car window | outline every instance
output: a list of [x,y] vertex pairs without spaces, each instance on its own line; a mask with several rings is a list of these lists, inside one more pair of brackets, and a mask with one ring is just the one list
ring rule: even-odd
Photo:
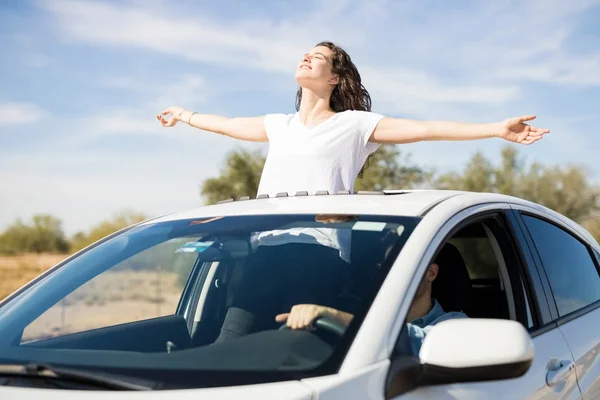
[[[522,265],[509,237],[509,233],[501,219],[493,218],[481,223],[481,221],[465,226],[448,241],[459,249],[468,271],[471,281],[471,304],[469,308],[471,317],[486,318],[516,319],[523,323],[527,328],[532,329],[535,323],[531,308],[532,301],[531,292],[525,289],[525,285],[529,286],[521,269]],[[495,245],[499,246],[498,253],[493,249]]]
[[528,215],[522,215],[525,223],[532,237],[547,274],[560,316],[566,315],[590,304],[600,299],[600,277],[594,261],[588,247],[576,238],[564,230],[552,224]]
[[94,329],[174,314],[187,278],[196,259],[193,253],[175,253],[175,250],[188,241],[199,238],[188,237],[169,240],[118,263],[103,273],[96,276],[72,292],[37,318],[23,330],[22,342],[44,339]]
[[[413,216],[307,214],[273,215],[268,214],[156,221],[129,229],[77,255],[29,286],[0,307],[0,353],[4,362],[23,363],[43,361],[81,369],[97,368],[107,372],[119,371],[159,380],[172,379],[191,387],[201,387],[218,374],[232,384],[287,379],[292,370],[312,375],[317,365],[334,372],[339,366],[391,266],[421,219]],[[328,317],[329,311],[314,318],[323,318],[300,330],[286,329],[285,320],[297,305],[316,305],[338,310],[333,315],[349,314],[342,321]],[[250,380],[243,370],[266,373]]]
[[470,275],[471,279],[498,279],[498,262],[489,238],[486,236],[478,237],[458,237],[452,238],[449,242],[458,248],[463,258]]

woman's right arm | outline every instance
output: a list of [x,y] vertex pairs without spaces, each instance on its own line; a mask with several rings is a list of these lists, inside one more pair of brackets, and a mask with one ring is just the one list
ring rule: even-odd
[[[265,129],[263,116],[253,117],[247,117],[229,118],[216,115],[204,114],[200,114],[178,107],[169,107],[156,117],[162,125],[166,127],[171,127],[175,125],[180,121],[187,123],[191,126],[207,131],[216,133],[241,140],[256,142],[267,142],[268,138]],[[169,115],[166,119],[162,116]]]

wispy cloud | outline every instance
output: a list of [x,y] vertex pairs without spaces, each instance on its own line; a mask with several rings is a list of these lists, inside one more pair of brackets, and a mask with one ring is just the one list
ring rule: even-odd
[[46,116],[47,112],[35,104],[20,102],[0,102],[0,125],[32,124],[36,123]]
[[440,105],[446,105],[450,104],[458,108],[467,103],[483,105],[494,105],[508,102],[516,97],[520,91],[519,85],[491,85],[459,84],[449,85],[439,81],[436,77],[422,71],[414,70],[404,70],[399,68],[389,69],[382,69],[364,68],[362,73],[372,95],[377,101],[381,109],[394,113],[414,115],[421,117],[425,117],[432,114],[432,110],[439,109]]
[[57,17],[64,41],[75,41],[117,46],[132,46],[160,52],[195,61],[211,62],[229,65],[240,65],[274,71],[291,72],[298,59],[298,49],[305,49],[308,43],[297,30],[285,23],[274,23],[270,21],[248,21],[234,26],[215,23],[210,18],[189,16],[179,13],[175,16],[165,15],[161,9],[153,9],[132,5],[119,5],[89,1],[52,0],[38,3]]
[[[436,56],[447,55],[444,60],[456,70],[469,71],[469,78],[493,80],[500,82],[541,82],[560,85],[596,86],[600,84],[600,52],[595,45],[590,51],[573,45],[573,40],[580,32],[581,17],[594,8],[598,12],[600,0],[575,0],[567,2],[556,0],[532,0],[526,1],[504,0],[480,4],[476,12],[470,8],[467,12],[434,15],[421,27],[410,25],[404,29],[415,29],[414,33],[419,39],[417,43],[427,43],[430,56],[424,54],[422,59],[434,62]],[[590,40],[597,43],[600,38],[591,34]],[[451,42],[462,43],[454,47]]]
[[[10,198],[0,196],[0,225],[44,210],[64,219],[68,230],[81,229],[121,208],[135,208],[151,215],[199,204],[198,183],[216,174],[226,152],[241,144],[223,136],[207,134],[186,126],[167,129],[160,126],[153,116],[171,104],[228,116],[292,111],[296,85],[292,75],[301,55],[319,40],[331,40],[344,46],[351,54],[373,99],[374,111],[396,116],[485,122],[519,113],[537,113],[540,125],[550,127],[552,134],[534,146],[521,148],[524,156],[550,163],[563,163],[575,159],[589,163],[600,177],[594,151],[599,143],[595,133],[600,127],[593,105],[598,104],[600,30],[590,22],[592,13],[600,13],[599,0],[516,0],[441,2],[434,0],[307,0],[300,2],[225,0],[221,2],[146,0],[99,1],[85,0],[37,0],[37,9],[15,7],[6,15],[7,43],[14,57],[1,65],[0,123],[11,124],[11,135],[0,135],[0,183],[11,192]],[[398,147],[421,165],[458,170],[476,149],[494,159],[505,142],[494,141],[422,143]]]
[[594,86],[600,86],[600,51],[599,53],[588,57],[579,57],[571,58],[567,56],[559,57],[554,57],[544,62],[538,64],[520,65],[499,73],[499,77],[510,79],[517,79],[549,83],[559,85]]
[[134,107],[121,106],[117,104],[105,111],[79,116],[70,121],[68,125],[63,128],[66,134],[61,145],[72,147],[85,143],[91,139],[111,135],[131,134],[138,135],[161,135],[171,137],[178,140],[194,140],[187,130],[165,128],[160,125],[155,116],[169,106],[179,104],[184,104],[192,109],[198,109],[207,99],[208,94],[205,88],[204,79],[198,75],[185,75],[174,81],[168,80],[158,83],[132,77],[120,76],[105,78],[101,83],[106,86],[130,94],[134,91],[142,100]]
[[[216,19],[192,15],[172,17],[146,8],[129,5],[119,5],[86,1],[53,0],[40,4],[57,17],[60,31],[66,41],[77,41],[101,45],[137,47],[194,61],[229,65],[291,75],[300,56],[308,48],[324,37],[335,37],[342,31],[346,32],[345,41],[355,47],[361,44],[368,45],[366,34],[349,36],[345,28],[353,18],[358,22],[366,15],[373,21],[384,16],[385,9],[390,5],[388,0],[365,4],[338,0],[299,16],[295,19],[275,22],[267,18],[260,20],[240,20],[234,26],[218,23]],[[434,75],[424,70],[392,68],[383,66],[362,64],[361,69],[362,73],[385,110],[422,115],[441,103],[475,103],[482,104],[508,102],[519,92],[515,85],[473,84],[447,86]],[[182,104],[183,96],[173,86],[174,97]],[[341,19],[340,13],[347,13]],[[369,22],[361,22],[362,27]]]

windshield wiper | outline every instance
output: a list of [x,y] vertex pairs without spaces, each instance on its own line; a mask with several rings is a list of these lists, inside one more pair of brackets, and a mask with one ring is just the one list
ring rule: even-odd
[[90,385],[112,390],[153,390],[158,386],[158,382],[130,377],[115,376],[110,374],[100,373],[67,368],[57,367],[34,363],[28,364],[0,364],[0,376],[10,375],[23,377],[44,378],[48,378],[59,381],[70,381],[76,383]]

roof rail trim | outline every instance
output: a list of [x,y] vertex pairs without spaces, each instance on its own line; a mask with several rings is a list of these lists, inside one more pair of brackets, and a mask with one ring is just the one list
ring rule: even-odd
[[357,191],[356,194],[359,195],[386,195],[386,193],[382,191]]
[[424,217],[437,206],[445,201],[449,199],[463,194],[464,193],[454,193],[442,198],[437,201],[430,204],[425,208],[417,215],[420,217]]
[[[273,197],[265,193],[257,195],[255,199],[264,199],[277,198],[296,197],[319,196],[351,195],[394,195],[410,193],[409,191],[396,190],[392,192],[386,192],[385,190],[371,191],[361,190],[353,192],[346,190],[342,190],[330,193],[328,190],[319,190],[313,194],[309,194],[308,191],[298,191],[294,194],[290,194],[289,192],[279,192]],[[247,195],[246,196],[242,196],[238,199],[230,198],[218,201],[213,204],[220,204],[238,201],[244,201],[253,199]]]
[[227,199],[221,200],[216,202],[216,204],[221,204],[226,203],[233,202],[236,200],[233,198],[229,198]]

